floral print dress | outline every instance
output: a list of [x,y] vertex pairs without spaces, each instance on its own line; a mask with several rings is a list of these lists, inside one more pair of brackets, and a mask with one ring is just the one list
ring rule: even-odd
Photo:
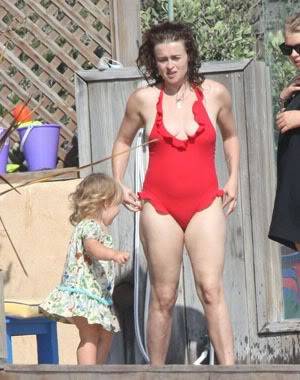
[[72,235],[69,245],[68,251],[61,282],[40,305],[41,311],[48,317],[61,322],[70,323],[70,318],[77,316],[85,317],[89,324],[101,324],[106,331],[115,332],[120,330],[118,321],[112,307],[112,295],[114,284],[114,265],[113,261],[105,260],[98,260],[85,251],[83,243],[85,239],[96,239],[107,247],[112,248],[112,240],[111,236],[104,232],[96,221],[91,219],[86,219],[77,224]]

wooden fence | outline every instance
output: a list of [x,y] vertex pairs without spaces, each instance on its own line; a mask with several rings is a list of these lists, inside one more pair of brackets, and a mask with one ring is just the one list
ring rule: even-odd
[[[105,56],[120,59],[125,65],[132,64],[137,52],[137,40],[139,40],[139,0],[0,0],[0,114],[2,118],[1,123],[5,128],[10,124],[12,117],[9,112],[18,100],[24,101],[32,96],[29,105],[33,109],[41,102],[40,106],[32,117],[48,122],[53,122],[62,125],[59,157],[62,161],[66,153],[70,148],[71,142],[77,126],[75,107],[74,82],[74,73],[81,69],[89,69],[97,67],[100,57]],[[18,139],[16,135],[13,140]]]

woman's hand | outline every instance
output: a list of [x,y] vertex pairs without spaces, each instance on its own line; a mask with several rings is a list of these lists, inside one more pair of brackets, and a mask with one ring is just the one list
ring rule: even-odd
[[141,203],[139,199],[138,198],[137,194],[127,187],[123,185],[121,185],[123,190],[124,198],[123,203],[125,207],[131,211],[136,212],[141,210]]
[[227,216],[231,214],[235,209],[237,204],[237,181],[232,179],[229,179],[225,186],[223,188],[224,193],[222,198],[223,202],[223,208],[227,207],[228,205],[228,208],[225,214]]
[[281,133],[284,133],[292,129],[300,127],[300,111],[296,110],[286,111],[282,110],[284,111],[278,113],[276,117],[276,124]]
[[299,76],[294,79],[294,80],[291,84],[283,89],[280,94],[280,99],[284,101],[288,99],[294,92],[299,91],[300,91],[300,76]]

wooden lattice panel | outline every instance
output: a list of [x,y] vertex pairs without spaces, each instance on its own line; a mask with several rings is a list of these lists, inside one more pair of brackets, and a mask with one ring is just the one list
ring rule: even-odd
[[54,122],[61,125],[61,139],[59,157],[62,161],[68,149],[76,128],[75,98],[74,91],[74,72],[82,68],[86,69],[95,67],[102,55],[111,56],[109,0],[0,0],[0,97],[2,118],[1,123],[6,127],[12,122],[10,111],[18,100],[25,101],[32,95],[29,105],[33,110],[40,101],[40,106],[33,117],[46,122]]

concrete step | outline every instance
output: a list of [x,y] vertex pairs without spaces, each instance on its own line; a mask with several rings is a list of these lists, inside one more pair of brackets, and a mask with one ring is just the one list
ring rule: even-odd
[[159,367],[152,367],[145,365],[115,365],[93,366],[57,365],[2,365],[0,372],[0,380],[84,380],[197,380],[272,380],[300,380],[300,365],[247,365],[225,366],[203,366],[181,365],[170,365]]

